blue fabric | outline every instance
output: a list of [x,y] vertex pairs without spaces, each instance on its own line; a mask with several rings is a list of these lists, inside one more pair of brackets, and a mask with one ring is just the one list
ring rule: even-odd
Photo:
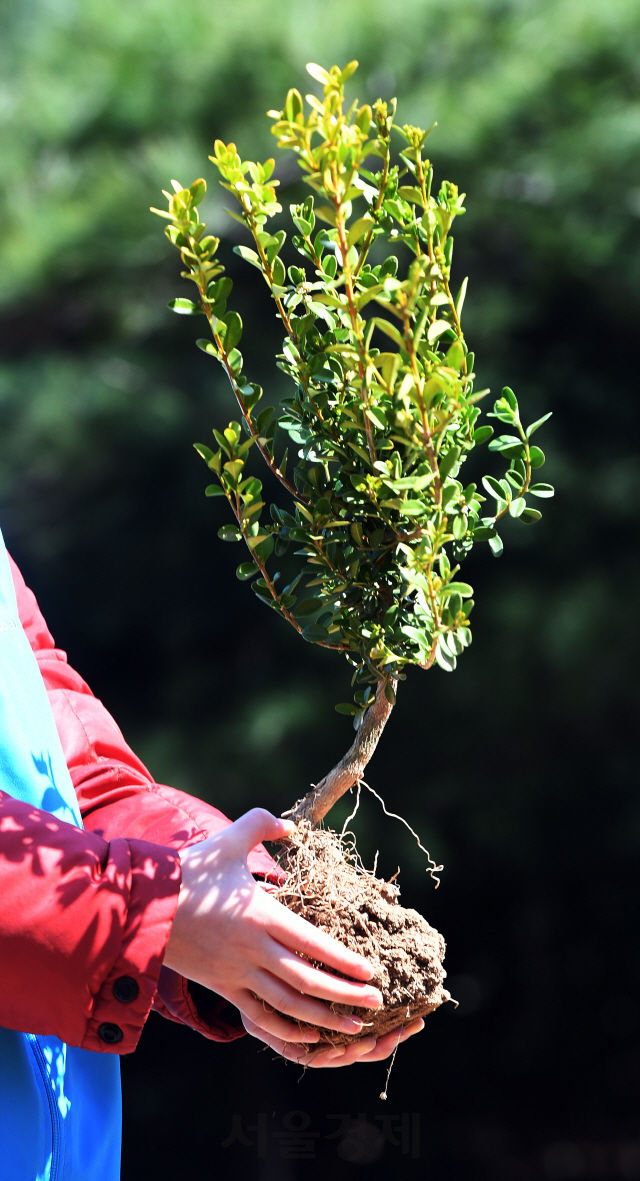
[[[22,1033],[0,1028],[0,1175],[9,1181],[117,1181],[120,1175],[121,1108],[119,1058],[112,1054],[99,1054],[67,1046],[56,1037]],[[78,826],[82,826],[79,809],[36,660],[19,621],[7,552],[0,532],[0,790]]]

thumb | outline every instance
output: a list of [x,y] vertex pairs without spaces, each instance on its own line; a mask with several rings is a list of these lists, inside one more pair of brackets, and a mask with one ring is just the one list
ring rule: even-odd
[[243,855],[247,856],[252,849],[263,840],[276,840],[291,833],[296,829],[293,822],[277,818],[265,809],[255,808],[241,816],[227,831],[228,836],[234,837]]

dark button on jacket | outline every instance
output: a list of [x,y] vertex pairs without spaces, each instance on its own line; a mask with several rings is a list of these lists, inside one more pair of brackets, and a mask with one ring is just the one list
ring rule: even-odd
[[98,1035],[106,1044],[118,1044],[123,1038],[123,1031],[116,1023],[104,1022],[98,1028]]
[[114,997],[119,1001],[126,1003],[132,1002],[138,997],[139,991],[139,987],[135,979],[129,976],[120,976],[115,982],[113,987]]

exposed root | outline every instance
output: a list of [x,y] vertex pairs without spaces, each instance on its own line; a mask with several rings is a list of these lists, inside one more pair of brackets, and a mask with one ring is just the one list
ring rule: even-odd
[[379,1099],[386,1102],[388,1095],[388,1085],[392,1069],[394,1065],[399,1043],[399,1040],[393,1051],[387,1072],[384,1089],[380,1094]]
[[378,1011],[341,1005],[332,1006],[336,1012],[359,1015],[364,1024],[361,1035],[347,1035],[321,1028],[324,1043],[339,1045],[370,1035],[378,1037],[432,1011],[450,997],[443,985],[445,974],[442,964],[445,948],[444,939],[415,911],[398,905],[399,887],[376,877],[364,867],[355,847],[355,841],[345,828],[352,816],[345,823],[342,838],[332,831],[313,829],[307,821],[301,821],[279,858],[288,877],[275,894],[283,904],[370,961],[375,973],[372,983],[382,991],[385,1005]]
[[397,814],[388,811],[384,802],[381,796],[362,779],[358,783],[358,799],[354,815],[359,803],[359,791],[361,786],[365,787],[369,791],[378,799],[382,806],[384,812],[388,817],[400,820],[414,837],[420,849],[427,857],[429,863],[427,871],[435,881],[437,889],[440,883],[440,878],[436,875],[444,869],[443,865],[436,865],[427,849],[423,846],[418,835],[403,817]]

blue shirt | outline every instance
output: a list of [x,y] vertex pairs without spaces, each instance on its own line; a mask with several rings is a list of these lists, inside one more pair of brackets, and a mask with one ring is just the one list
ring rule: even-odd
[[[58,1038],[0,1028],[0,1176],[8,1181],[117,1181],[120,1175],[121,1113],[119,1058],[114,1054],[100,1054],[65,1045]],[[60,819],[82,828],[80,812],[37,662],[19,620],[11,573],[3,538],[0,532],[0,790],[48,812]]]

